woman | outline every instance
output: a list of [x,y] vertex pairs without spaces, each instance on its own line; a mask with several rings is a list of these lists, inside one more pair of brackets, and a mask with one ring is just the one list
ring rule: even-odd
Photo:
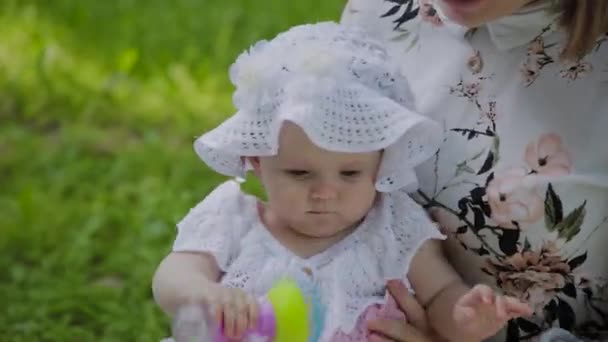
[[[608,341],[608,267],[602,247],[608,240],[608,152],[602,151],[608,143],[608,1],[592,0],[530,1],[523,0],[350,0],[343,14],[343,23],[361,26],[388,43],[392,52],[401,56],[404,71],[411,79],[419,111],[444,125],[445,141],[434,159],[419,169],[420,189],[417,196],[451,239],[443,245],[447,261],[469,282],[483,281],[527,302],[535,308],[534,318],[513,320],[504,332],[492,341],[531,341],[552,327],[560,327],[583,339]],[[404,299],[403,288],[393,288],[393,293],[405,306],[411,322],[418,330],[401,322],[379,321],[370,323],[370,328],[382,332],[390,341],[431,341],[430,333],[424,338],[426,322],[411,298]]]

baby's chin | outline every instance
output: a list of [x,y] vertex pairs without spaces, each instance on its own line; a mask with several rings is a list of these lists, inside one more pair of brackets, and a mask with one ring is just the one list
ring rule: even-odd
[[329,221],[323,222],[317,222],[302,224],[298,225],[298,224],[291,226],[291,229],[303,238],[314,239],[328,239],[339,238],[348,235],[353,229],[353,225],[345,224],[342,222],[335,222],[339,220],[334,220],[334,222]]

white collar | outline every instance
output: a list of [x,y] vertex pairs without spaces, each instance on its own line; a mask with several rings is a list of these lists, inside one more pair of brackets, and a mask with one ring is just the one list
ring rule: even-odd
[[[504,51],[512,49],[526,44],[530,42],[540,34],[545,28],[554,29],[552,24],[556,21],[558,14],[552,11],[553,4],[553,0],[542,0],[526,6],[519,11],[513,14],[485,24],[491,40],[499,50]],[[441,11],[440,5],[435,7],[448,30],[457,36],[463,36],[471,30],[449,20]]]
[[528,43],[542,33],[545,28],[554,29],[551,24],[555,22],[559,14],[552,10],[552,1],[544,0],[529,5],[514,14],[486,24],[491,40],[499,50],[509,50],[523,45]]

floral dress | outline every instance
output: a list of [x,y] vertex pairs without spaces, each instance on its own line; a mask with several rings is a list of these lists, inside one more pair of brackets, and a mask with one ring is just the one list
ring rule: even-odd
[[533,317],[514,320],[493,341],[531,341],[551,327],[561,327],[586,340],[608,341],[608,267],[606,247],[608,240],[608,150],[608,92],[608,35],[600,38],[592,52],[581,60],[566,63],[559,58],[566,36],[558,27],[556,14],[550,10],[550,1],[537,2],[512,15],[469,31],[448,21],[431,2],[420,0],[350,0],[343,14],[343,23],[363,27],[388,44],[390,51],[401,58],[403,71],[410,77],[419,111],[441,123],[444,128],[444,142],[434,158],[419,169],[420,189],[415,196],[438,222],[449,237],[446,247],[448,258],[465,279],[472,283],[485,282],[527,302],[536,310]]

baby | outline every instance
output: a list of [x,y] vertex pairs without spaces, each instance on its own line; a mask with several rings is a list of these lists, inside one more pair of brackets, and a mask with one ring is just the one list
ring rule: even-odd
[[441,139],[442,130],[436,123],[414,112],[414,103],[406,80],[382,46],[360,31],[331,23],[297,26],[267,42],[260,42],[239,57],[231,69],[231,79],[236,88],[233,99],[238,111],[218,127],[197,139],[194,150],[209,167],[225,175],[242,178],[251,170],[262,181],[267,197],[266,203],[242,192],[237,181],[229,181],[220,185],[180,221],[172,253],[161,263],[154,279],[154,294],[159,305],[172,316],[181,305],[199,303],[208,308],[217,322],[221,322],[228,337],[239,340],[258,318],[257,298],[264,296],[278,280],[288,277],[315,287],[324,311],[318,341],[367,341],[379,337],[367,330],[366,321],[379,317],[405,318],[387,293],[387,281],[402,280],[425,307],[434,329],[447,339],[455,341],[479,341],[495,334],[511,319],[532,313],[530,308],[516,299],[496,294],[489,286],[479,285],[469,289],[453,271],[437,268],[436,249],[443,236],[424,211],[407,193],[417,187],[415,167],[435,154]]

